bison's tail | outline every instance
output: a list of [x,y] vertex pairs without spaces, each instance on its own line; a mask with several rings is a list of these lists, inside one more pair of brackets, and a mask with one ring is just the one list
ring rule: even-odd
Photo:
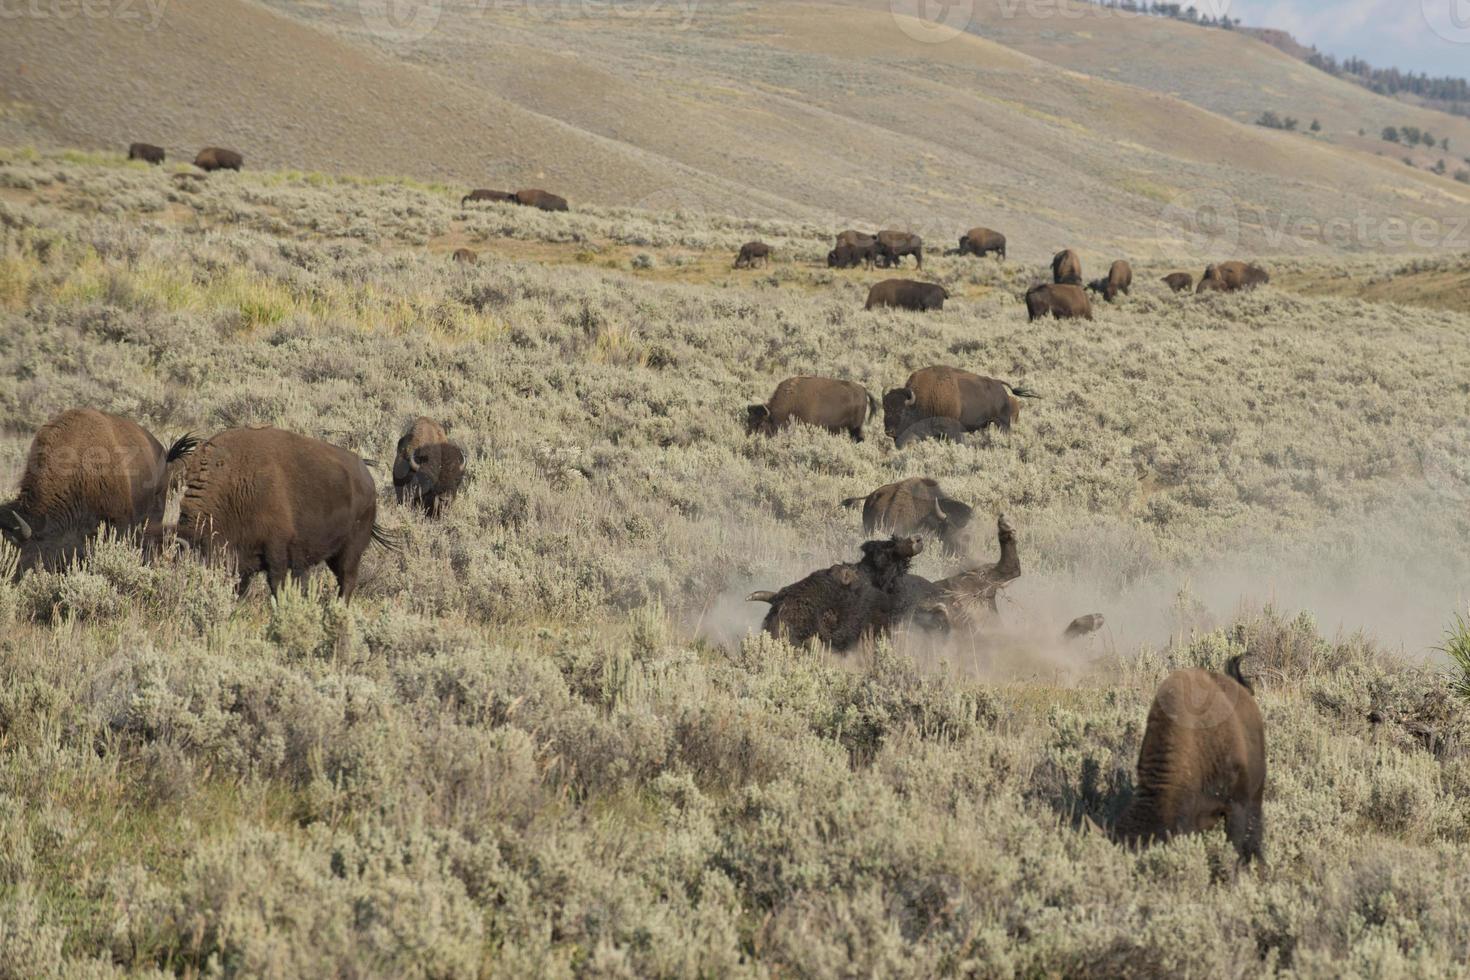
[[200,444],[200,440],[191,433],[186,433],[174,442],[168,450],[166,457],[166,463],[172,463],[194,452]]
[[370,539],[391,552],[401,552],[403,545],[401,533],[388,530],[382,525],[375,522],[372,527]]
[[1016,385],[1006,382],[1002,382],[1015,396],[1020,398],[1037,399],[1041,397],[1037,391],[1024,384]]
[[773,603],[776,597],[776,593],[769,591],[757,591],[752,593],[748,596],[746,601]]
[[1240,665],[1244,655],[1235,655],[1229,659],[1226,665],[1225,670],[1226,675],[1232,678],[1249,692],[1254,693],[1253,687],[1241,672]]

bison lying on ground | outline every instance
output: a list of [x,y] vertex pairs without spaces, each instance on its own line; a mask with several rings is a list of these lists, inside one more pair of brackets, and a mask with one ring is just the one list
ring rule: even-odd
[[945,418],[957,420],[967,432],[980,430],[993,424],[1007,431],[1020,415],[1020,398],[1033,398],[1037,395],[1028,388],[948,366],[932,366],[913,372],[903,387],[888,391],[883,398],[885,432],[892,438],[915,423],[931,418]]
[[213,171],[225,169],[240,171],[243,165],[243,158],[241,154],[233,150],[217,147],[207,147],[199,152],[194,161],[194,166],[206,171]]
[[1193,287],[1194,281],[1192,275],[1186,272],[1176,272],[1165,276],[1162,280],[1174,292],[1188,291]]
[[1093,613],[1077,617],[1067,626],[1063,633],[1063,639],[1067,641],[1075,640],[1089,635],[1101,629],[1105,623],[1103,613]]
[[870,242],[862,245],[842,244],[828,252],[827,261],[828,266],[834,268],[854,268],[861,264],[869,269],[874,265],[877,253],[876,243]]
[[964,426],[957,420],[948,418],[927,418],[914,423],[903,429],[895,438],[896,448],[903,449],[916,442],[931,440],[957,442],[962,441],[966,433]]
[[855,441],[862,441],[864,424],[877,409],[877,402],[864,387],[856,382],[813,376],[798,376],[782,380],[766,404],[747,406],[747,434],[771,435],[794,420],[823,428],[835,433],[847,431]]
[[899,535],[931,535],[937,537],[951,551],[963,551],[963,533],[970,521],[973,512],[969,506],[948,496],[934,479],[915,477],[882,486],[865,497],[853,497],[842,501],[844,508],[863,506],[863,532],[870,535],[881,529]]
[[1198,290],[1223,288],[1218,286],[1205,287],[1204,283],[1208,281],[1221,283],[1225,291],[1235,291],[1269,283],[1270,278],[1268,273],[1258,266],[1238,261],[1228,261],[1207,267]]
[[984,227],[975,227],[960,237],[958,251],[960,255],[968,254],[983,257],[991,252],[996,252],[1001,260],[1006,259],[1006,239],[1005,235]]
[[1200,669],[1180,670],[1169,675],[1160,686],[1150,708],[1137,766],[1137,783],[1132,802],[1117,824],[1116,836],[1125,843],[1144,844],[1178,835],[1207,831],[1225,819],[1227,833],[1243,863],[1262,857],[1263,826],[1262,803],[1266,772],[1262,718],[1250,686],[1240,672],[1240,655],[1230,659],[1223,675]]
[[469,203],[485,201],[509,203],[517,203],[517,196],[511,192],[488,189],[475,189],[462,198],[461,204],[462,208]]
[[923,244],[920,236],[906,232],[891,230],[878,231],[876,236],[877,256],[883,266],[897,266],[903,255],[912,255],[915,259],[917,268],[922,268],[922,258]]
[[763,264],[768,264],[772,250],[771,246],[763,242],[753,241],[742,245],[734,264],[734,268],[752,268],[756,260],[761,260]]
[[454,262],[468,264],[477,264],[477,253],[467,248],[458,248],[451,254]]
[[32,441],[16,499],[0,506],[0,534],[20,551],[16,574],[38,567],[58,567],[73,559],[103,524],[120,534],[145,529],[153,538],[161,530],[168,487],[180,468],[173,466],[194,450],[198,440],[185,434],[166,451],[152,435],[129,419],[90,409],[69,409],[42,425]]
[[888,279],[875,284],[870,289],[863,309],[870,310],[876,307],[895,307],[916,311],[941,310],[945,301],[949,296],[947,290],[937,284],[905,279]]
[[1028,313],[1028,323],[1050,315],[1057,319],[1074,318],[1093,319],[1090,301],[1084,289],[1073,284],[1041,284],[1033,287],[1026,293],[1025,302]]
[[930,582],[918,576],[908,575],[902,580],[897,611],[902,617],[925,629],[946,632],[958,630],[975,634],[997,614],[997,598],[1000,590],[1021,574],[1015,529],[1003,514],[997,518],[997,534],[1001,555],[996,563],[971,569],[935,582]]
[[568,203],[565,198],[540,189],[523,189],[515,192],[514,199],[521,205],[534,207],[546,211],[558,211],[563,212],[568,210]]
[[1083,282],[1081,260],[1072,249],[1066,249],[1057,253],[1052,261],[1053,282],[1059,284],[1071,284],[1080,286]]
[[157,165],[164,163],[166,157],[165,150],[161,147],[146,143],[136,142],[129,145],[128,160],[138,160]]
[[365,463],[358,455],[324,442],[266,426],[226,430],[211,438],[190,458],[178,526],[179,537],[206,554],[231,560],[239,577],[238,591],[242,596],[256,573],[264,570],[273,596],[289,574],[299,579],[313,566],[324,561],[337,579],[340,597],[349,601],[356,588],[361,557],[372,540],[387,545],[390,541],[376,522],[376,489]]
[[1108,276],[1103,279],[1095,280],[1087,286],[1089,290],[1102,294],[1107,302],[1113,302],[1119,292],[1126,294],[1130,292],[1132,277],[1131,265],[1126,260],[1117,260],[1111,265]]
[[446,507],[453,503],[463,479],[465,457],[462,449],[449,441],[445,429],[431,418],[419,417],[399,440],[396,448],[392,477],[398,504],[415,503],[431,516],[439,516]]

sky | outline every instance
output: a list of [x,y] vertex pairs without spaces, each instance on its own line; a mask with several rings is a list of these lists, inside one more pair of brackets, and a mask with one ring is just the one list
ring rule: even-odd
[[1194,4],[1202,9],[1229,4],[1229,15],[1240,19],[1248,26],[1279,28],[1291,32],[1299,42],[1342,58],[1356,54],[1376,67],[1392,67],[1437,75],[1470,76],[1470,0],[1207,0]]

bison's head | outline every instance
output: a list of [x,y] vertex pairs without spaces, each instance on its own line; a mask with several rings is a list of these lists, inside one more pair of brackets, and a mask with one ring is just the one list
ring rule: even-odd
[[839,253],[837,249],[829,250],[827,257],[827,265],[829,268],[836,267],[839,259]]
[[907,575],[912,559],[923,551],[923,538],[916,536],[903,537],[895,536],[889,539],[867,541],[861,547],[863,558],[857,567],[878,589],[886,591],[891,590],[903,576]]
[[774,433],[775,428],[769,407],[763,404],[756,404],[747,406],[747,418],[746,423],[747,435],[763,434],[769,435]]
[[894,438],[917,419],[911,417],[915,414],[916,393],[910,388],[904,387],[887,391],[883,397],[884,425],[885,432],[889,437]]

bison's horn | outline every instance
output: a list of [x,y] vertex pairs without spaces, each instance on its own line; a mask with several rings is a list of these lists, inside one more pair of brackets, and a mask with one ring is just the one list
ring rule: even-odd
[[751,602],[761,602],[772,603],[775,598],[775,593],[768,591],[758,591],[752,593],[748,596],[746,601]]
[[933,499],[935,517],[938,521],[943,522],[947,519],[947,515],[943,509],[938,498]]
[[411,472],[418,472],[421,465],[417,457],[417,453],[410,453],[408,459],[408,465]]
[[12,529],[19,540],[23,542],[29,540],[32,535],[32,530],[28,523],[16,511],[11,511],[9,515],[10,519],[13,523]]
[[916,400],[916,394],[912,389],[908,389],[908,393],[904,403],[907,406],[911,406],[915,404]]

